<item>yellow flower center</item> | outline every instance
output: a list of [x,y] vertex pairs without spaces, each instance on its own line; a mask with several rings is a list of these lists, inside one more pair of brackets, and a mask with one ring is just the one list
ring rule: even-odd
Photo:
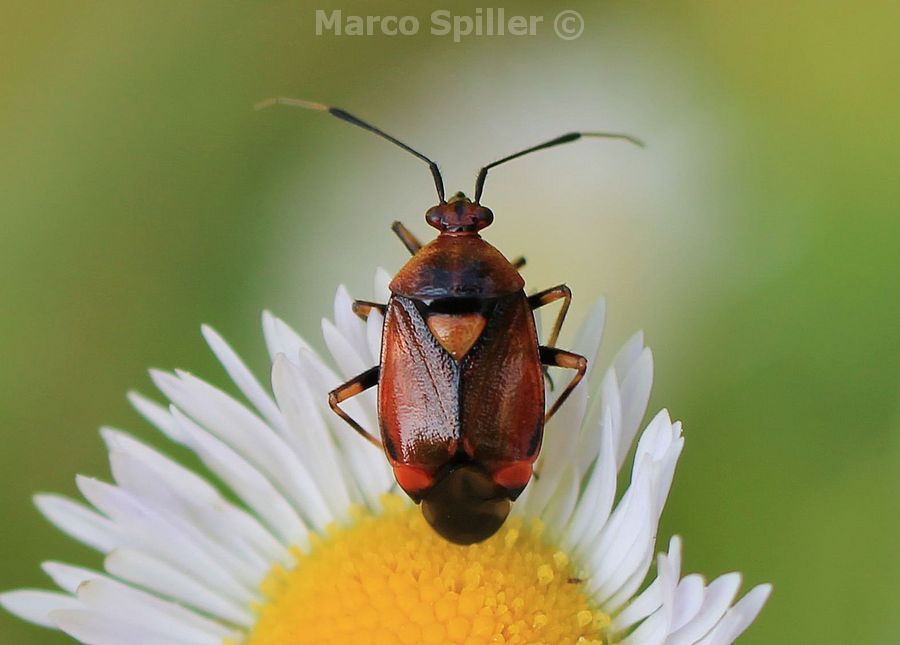
[[463,547],[446,542],[428,527],[418,509],[396,496],[385,496],[382,514],[357,513],[353,527],[331,529],[326,536],[314,540],[309,553],[296,553],[298,564],[292,571],[275,566],[261,587],[268,600],[258,608],[258,621],[247,641],[250,645],[298,645],[306,643],[397,643],[524,644],[529,643],[602,645],[609,617],[593,606],[566,555],[541,539],[541,524],[510,518],[495,536],[479,544]]

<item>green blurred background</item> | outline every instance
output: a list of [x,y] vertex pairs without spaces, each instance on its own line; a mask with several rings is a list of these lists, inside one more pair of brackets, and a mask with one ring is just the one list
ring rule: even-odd
[[[322,348],[318,326],[340,281],[359,297],[370,297],[372,267],[399,268],[406,255],[387,227],[397,217],[427,237],[421,213],[436,199],[425,167],[382,142],[321,115],[285,109],[254,113],[251,104],[275,93],[336,103],[382,126],[441,161],[449,190],[470,189],[479,164],[573,128],[633,131],[650,142],[643,152],[615,142],[582,142],[525,159],[492,172],[484,198],[498,218],[487,237],[509,255],[527,254],[526,278],[534,289],[567,280],[575,292],[575,321],[601,293],[609,298],[608,352],[642,327],[656,355],[653,409],[666,406],[685,423],[687,442],[660,536],[684,535],[686,569],[712,575],[738,568],[750,584],[772,580],[775,594],[743,643],[895,643],[900,629],[897,584],[900,359],[898,289],[900,226],[900,53],[896,2],[568,2],[584,16],[584,33],[571,42],[553,35],[553,10],[533,1],[506,7],[508,13],[545,15],[537,36],[452,39],[433,36],[349,38],[314,34],[314,9],[340,8],[347,14],[414,14],[424,22],[434,7],[471,15],[476,4],[239,2],[5,1],[0,7],[0,467],[3,471],[0,588],[48,585],[37,564],[51,558],[98,565],[99,557],[53,530],[30,504],[35,490],[74,492],[75,472],[107,476],[106,458],[95,428],[110,423],[158,440],[123,401],[129,387],[151,392],[145,367],[185,367],[220,384],[227,382],[198,335],[201,322],[215,325],[262,374],[266,365],[258,314],[269,306]],[[5,643],[62,643],[66,639],[0,613],[0,640]]]

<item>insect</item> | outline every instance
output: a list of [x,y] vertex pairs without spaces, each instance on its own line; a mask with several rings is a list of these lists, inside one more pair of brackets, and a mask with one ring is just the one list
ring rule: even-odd
[[[519,270],[525,259],[510,262],[478,233],[492,223],[494,216],[480,201],[489,169],[529,153],[588,137],[620,138],[642,146],[639,140],[624,134],[585,132],[569,133],[487,164],[478,173],[473,200],[458,192],[447,200],[437,163],[383,131],[340,109],[297,99],[275,98],[258,103],[257,109],[282,104],[321,111],[376,134],[429,164],[440,202],[426,211],[425,220],[440,233],[424,247],[402,223],[394,222],[392,229],[413,256],[390,282],[391,296],[386,304],[355,300],[354,312],[364,320],[375,310],[384,316],[380,363],[329,392],[329,406],[363,437],[385,452],[399,486],[421,507],[425,519],[444,539],[462,545],[486,540],[502,526],[513,504],[529,482],[541,447],[544,427],[586,374],[586,357],[554,347],[573,296],[565,283],[528,296]],[[378,385],[379,440],[342,409],[340,403]],[[545,411],[544,373],[548,365],[575,371],[552,405]],[[562,304],[546,344],[539,344],[533,311],[561,299]]]

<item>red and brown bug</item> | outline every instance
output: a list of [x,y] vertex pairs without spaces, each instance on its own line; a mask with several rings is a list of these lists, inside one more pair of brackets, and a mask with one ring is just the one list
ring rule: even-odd
[[[426,222],[439,231],[437,238],[424,246],[398,221],[391,227],[413,256],[399,271],[390,284],[391,296],[386,304],[356,301],[353,309],[363,320],[375,309],[384,315],[380,363],[330,392],[329,406],[362,436],[385,452],[400,487],[420,506],[427,521],[443,538],[458,544],[478,543],[494,534],[505,521],[513,502],[528,484],[541,447],[544,425],[562,405],[585,374],[588,361],[582,356],[554,347],[571,301],[571,291],[563,284],[527,297],[519,270],[525,260],[510,262],[478,233],[493,222],[493,212],[480,204],[484,182],[490,168],[526,154],[589,136],[624,139],[642,145],[629,135],[606,133],[570,133],[493,162],[479,171],[473,200],[459,192],[446,201],[441,174],[432,160],[377,128],[340,109],[296,99],[276,98],[261,102],[256,108],[284,104],[323,111],[380,136],[426,162],[432,173],[440,202],[425,213]],[[378,384],[379,440],[341,409],[340,403]],[[568,367],[576,373],[545,412],[544,366]],[[533,311],[561,299],[562,305],[546,344],[539,344]]]

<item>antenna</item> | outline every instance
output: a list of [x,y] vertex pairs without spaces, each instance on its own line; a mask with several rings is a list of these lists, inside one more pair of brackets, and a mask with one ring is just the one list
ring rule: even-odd
[[350,114],[342,109],[304,100],[282,97],[276,97],[263,100],[254,105],[254,109],[259,110],[276,105],[285,105],[319,111],[326,112],[339,119],[369,131],[385,139],[427,163],[432,174],[441,205],[446,202],[443,181],[437,164],[424,155],[390,135],[370,124]]
[[644,147],[644,143],[639,139],[630,135],[617,133],[597,132],[571,132],[508,156],[482,167],[477,177],[474,196],[474,202],[479,204],[485,181],[489,170],[499,165],[530,153],[563,144],[572,142],[584,137],[617,139],[624,140],[640,147]]

